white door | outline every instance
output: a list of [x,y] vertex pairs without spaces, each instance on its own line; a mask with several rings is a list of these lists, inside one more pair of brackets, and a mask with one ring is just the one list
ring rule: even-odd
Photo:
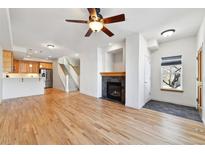
[[151,98],[151,64],[150,57],[146,56],[143,58],[145,58],[144,61],[145,59],[144,64],[144,98],[145,102],[148,102]]

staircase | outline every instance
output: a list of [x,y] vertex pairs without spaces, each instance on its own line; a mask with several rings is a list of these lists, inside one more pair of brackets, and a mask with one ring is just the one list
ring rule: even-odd
[[64,86],[64,88],[66,92],[77,91],[79,90],[80,82],[79,83],[80,70],[80,66],[77,66],[71,63],[73,61],[68,57],[65,56],[58,59],[58,73],[61,80]]

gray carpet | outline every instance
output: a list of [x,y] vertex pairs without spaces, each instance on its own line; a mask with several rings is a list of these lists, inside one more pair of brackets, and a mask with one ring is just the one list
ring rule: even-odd
[[202,122],[200,115],[200,114],[194,107],[190,107],[181,105],[171,104],[173,103],[161,102],[152,100],[150,101],[149,102],[145,104],[143,108],[145,108],[161,112],[174,115],[177,116],[189,119],[197,121]]

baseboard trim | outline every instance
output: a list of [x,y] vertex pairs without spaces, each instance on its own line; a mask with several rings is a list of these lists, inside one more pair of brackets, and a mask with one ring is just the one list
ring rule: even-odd
[[202,117],[202,121],[205,126],[205,117]]

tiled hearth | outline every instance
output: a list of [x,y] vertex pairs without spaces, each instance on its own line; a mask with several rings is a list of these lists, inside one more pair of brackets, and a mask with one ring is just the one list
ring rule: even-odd
[[102,98],[111,100],[112,101],[117,102],[123,104],[125,104],[125,73],[121,73],[123,72],[117,74],[117,73],[112,72],[110,75],[106,72],[105,74],[101,73],[102,77]]

